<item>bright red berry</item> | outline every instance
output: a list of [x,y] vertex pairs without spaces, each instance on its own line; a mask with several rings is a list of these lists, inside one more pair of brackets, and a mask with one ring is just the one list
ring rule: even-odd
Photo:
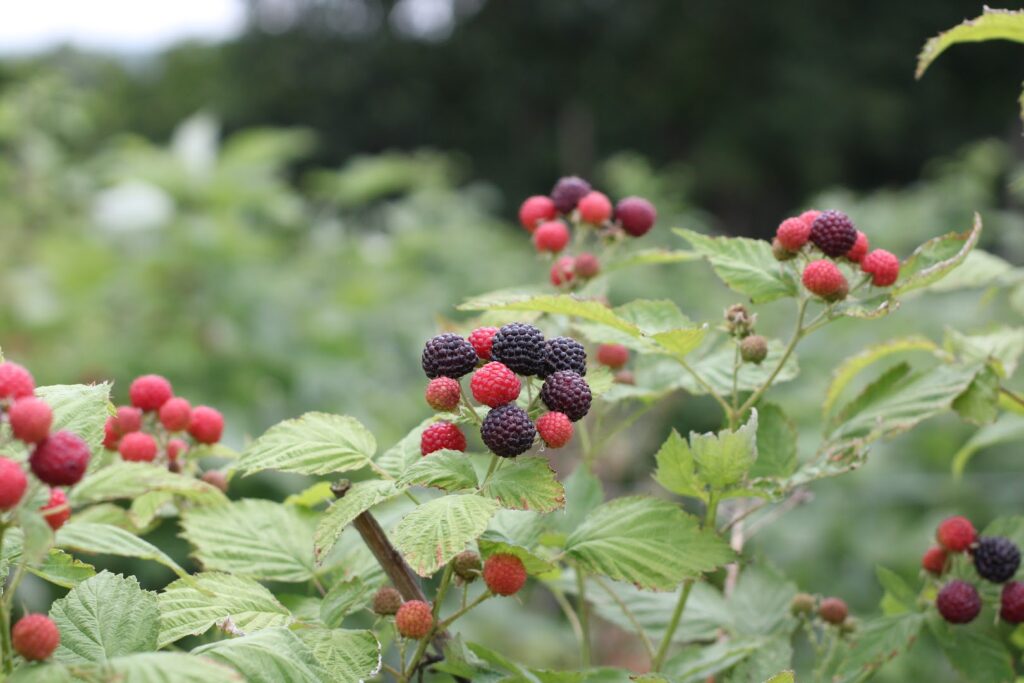
[[600,225],[610,218],[612,211],[612,205],[607,196],[598,191],[592,191],[579,200],[577,207],[581,219],[585,222],[596,225]]
[[835,597],[829,597],[821,600],[819,605],[818,612],[822,619],[828,623],[835,625],[840,625],[846,620],[848,613],[848,609],[846,603],[842,599]]
[[548,412],[538,418],[536,422],[537,431],[548,447],[555,448],[561,448],[571,440],[574,430],[573,424],[564,413],[556,412]]
[[427,402],[435,411],[452,411],[457,407],[461,398],[461,386],[458,380],[442,376],[430,380],[425,390],[425,398]]
[[187,429],[191,420],[191,405],[186,399],[179,397],[173,397],[164,403],[159,410],[159,419],[164,428],[171,432],[182,431]]
[[122,406],[117,409],[117,414],[112,420],[112,426],[116,434],[120,436],[133,432],[142,430],[142,419],[143,413],[139,408],[128,406]]
[[206,444],[214,444],[220,440],[224,429],[224,418],[219,411],[211,407],[201,405],[192,410],[191,419],[188,429],[189,434],[199,443]]
[[600,273],[600,262],[596,256],[588,252],[584,252],[575,257],[573,264],[573,272],[583,278],[588,279],[595,277]]
[[188,450],[188,445],[183,439],[170,439],[167,444],[166,448],[167,456],[170,461],[174,461]]
[[[71,511],[70,507],[67,503],[67,498],[64,492],[58,488],[52,488],[48,502],[44,505],[40,509],[49,526],[55,531],[62,527],[68,520],[71,515]],[[52,512],[46,512],[49,510],[55,510]]]
[[926,551],[922,557],[921,565],[924,570],[939,577],[944,572],[947,560],[947,554],[945,549],[940,546],[933,546]]
[[557,253],[563,250],[568,243],[570,238],[569,231],[565,224],[559,221],[549,221],[539,225],[533,235],[533,242],[537,251]]
[[814,294],[829,301],[843,300],[848,292],[848,283],[842,273],[836,265],[830,261],[822,259],[809,263],[803,273],[802,280],[805,287]]
[[494,335],[497,333],[498,329],[494,327],[482,327],[474,330],[467,338],[470,343],[476,352],[478,357],[483,360],[490,360],[493,340]]
[[26,443],[37,443],[45,439],[49,432],[52,423],[53,415],[52,410],[48,404],[40,399],[31,396],[16,400],[9,409],[9,419],[13,435],[18,439]]
[[598,347],[596,357],[598,362],[612,369],[618,369],[624,366],[629,360],[629,352],[628,348],[620,344],[603,344]]
[[145,411],[156,411],[167,401],[173,397],[173,391],[170,381],[159,375],[151,374],[138,377],[130,384],[129,393],[131,404]]
[[10,459],[0,456],[0,510],[8,510],[14,508],[20,501],[24,494],[27,487],[27,477],[20,464]]
[[655,207],[648,200],[638,197],[626,197],[618,202],[615,209],[615,217],[619,222],[626,233],[634,237],[639,237],[647,233],[653,226],[656,220],[657,214]]
[[781,222],[776,231],[776,238],[783,248],[791,252],[799,251],[809,239],[811,224],[799,217],[790,217]]
[[104,428],[104,432],[103,447],[112,451],[116,450],[121,436],[117,430],[115,424],[115,418],[112,416],[107,418]]
[[426,602],[418,600],[412,600],[402,604],[395,615],[396,628],[401,636],[411,639],[422,639],[429,634],[433,626],[433,619],[431,606]]
[[157,443],[151,435],[143,432],[132,432],[122,437],[118,449],[123,459],[127,461],[135,461],[150,462],[154,460],[157,454],[158,448]]
[[446,421],[441,421],[431,425],[424,430],[421,436],[421,454],[425,456],[436,451],[444,449],[460,451],[466,451],[467,444],[465,436],[458,426]]
[[11,633],[13,648],[25,659],[31,661],[41,661],[50,657],[60,643],[60,633],[58,627],[50,618],[42,614],[29,614],[20,619],[14,626]]
[[495,554],[486,559],[482,572],[484,580],[489,590],[496,595],[508,596],[517,593],[525,584],[528,575],[521,560],[513,554]]
[[29,459],[30,467],[38,479],[51,486],[69,486],[77,483],[85,473],[90,457],[89,447],[81,438],[71,432],[59,431],[50,435],[36,447]]
[[1014,624],[1024,622],[1024,583],[1016,581],[1011,581],[1004,585],[1001,595],[1001,604],[1000,615],[1003,620],[1009,623]]
[[531,233],[534,232],[538,222],[550,220],[555,218],[557,213],[554,202],[548,196],[537,195],[527,198],[521,205],[519,211],[519,219],[522,226]]
[[471,379],[470,386],[474,400],[490,407],[494,407],[515,401],[519,396],[521,389],[521,382],[514,372],[500,362],[490,362],[475,372]]
[[899,260],[893,253],[880,249],[876,249],[862,258],[861,263],[862,271],[871,275],[874,286],[884,287],[892,285],[898,279],[900,266]]
[[35,387],[34,378],[26,368],[14,362],[6,361],[0,364],[0,399],[16,399],[30,396],[34,393]]
[[963,624],[968,623],[978,616],[982,608],[982,601],[975,587],[967,582],[960,580],[953,580],[944,586],[938,594],[936,604],[939,612],[946,621],[955,624]]
[[575,259],[570,256],[563,256],[555,261],[552,266],[550,272],[550,281],[555,286],[571,283],[575,277],[574,265],[575,267]]
[[968,549],[976,539],[976,531],[972,523],[963,516],[953,516],[941,522],[937,529],[936,538],[940,545],[950,552],[962,552]]
[[846,254],[846,258],[853,262],[861,262],[864,257],[867,253],[869,248],[869,242],[867,236],[862,232],[858,230],[856,233],[857,236],[853,246]]
[[814,222],[821,213],[821,211],[812,209],[803,212],[797,217],[801,220],[805,222],[808,227],[809,232]]

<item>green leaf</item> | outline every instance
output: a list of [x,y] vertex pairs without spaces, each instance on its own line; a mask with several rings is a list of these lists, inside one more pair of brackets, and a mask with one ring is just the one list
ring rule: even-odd
[[795,683],[794,673],[791,671],[782,671],[768,679],[763,683]]
[[711,237],[689,230],[677,230],[673,231],[690,242],[694,249],[708,260],[717,275],[733,290],[749,297],[753,303],[762,303],[798,294],[795,280],[773,256],[770,242],[745,238]]
[[[713,388],[722,395],[730,395],[732,390],[732,376],[735,359],[734,348],[730,343],[697,360],[689,361],[692,366],[706,381]],[[737,376],[737,389],[742,392],[755,390],[766,382],[784,354],[784,346],[779,340],[769,340],[767,358],[760,364],[742,363]],[[773,380],[773,385],[790,381],[800,374],[796,354],[791,354],[780,372]],[[676,372],[672,373],[677,377],[673,388],[680,387],[694,395],[702,395],[707,392],[687,373]]]
[[[746,658],[729,673],[726,679],[727,683],[762,683],[776,679],[785,674],[776,674],[781,668],[793,666],[793,648],[791,642],[791,635],[787,634],[773,637],[767,640],[764,646],[758,651]],[[792,683],[792,674],[790,674],[790,683]]]
[[659,248],[654,248],[635,251],[612,261],[603,268],[604,272],[612,272],[616,270],[638,266],[687,262],[700,259],[700,255],[692,251],[678,250]]
[[557,527],[566,533],[570,533],[580,525],[591,511],[604,502],[604,494],[602,484],[589,468],[578,465],[565,481],[564,487],[566,494],[566,504],[564,516],[556,521]]
[[315,412],[309,412],[298,418],[283,421],[272,427],[243,452],[238,464],[239,469],[248,474],[270,469],[279,471],[315,475],[354,470],[369,465],[377,447],[374,437],[359,421],[352,417]]
[[899,278],[890,293],[893,297],[934,284],[943,278],[964,261],[979,239],[982,229],[981,215],[975,214],[973,229],[963,233],[952,233],[932,239],[917,248],[913,253],[901,266]]
[[640,336],[640,330],[633,324],[619,317],[608,307],[597,300],[577,298],[571,295],[542,295],[536,296],[506,295],[478,297],[467,301],[456,308],[464,311],[487,310],[532,311],[553,314],[559,314],[600,323],[621,331],[635,337]]
[[505,508],[520,510],[534,510],[540,512],[551,512],[565,507],[565,492],[562,485],[558,481],[546,458],[541,456],[522,456],[515,459],[503,462],[501,468],[496,470],[481,493],[496,500]]
[[725,490],[740,482],[756,461],[758,454],[757,448],[758,412],[754,408],[746,424],[734,432],[724,430],[716,434],[712,433],[699,434],[691,431],[689,442],[699,478],[712,489]]
[[676,359],[682,359],[697,349],[703,341],[707,332],[707,326],[673,330],[654,334],[652,338],[661,350]]
[[285,627],[274,627],[241,637],[217,642],[194,649],[191,653],[214,659],[237,669],[248,683],[321,683],[334,680],[331,673],[297,635]]
[[51,606],[49,614],[60,630],[60,644],[54,654],[55,661],[69,664],[102,662],[117,656],[153,650],[157,648],[158,619],[157,596],[141,589],[135,577],[125,577],[104,571],[76,586],[65,597],[55,601]]
[[320,609],[320,620],[329,628],[335,628],[340,627],[345,616],[367,604],[374,592],[374,587],[365,583],[356,576],[350,580],[336,583],[327,593],[321,602]]
[[1002,443],[1024,439],[1024,417],[1012,414],[1004,414],[993,423],[975,431],[968,440],[955,455],[952,462],[952,469],[954,476],[958,477],[962,475],[968,463],[977,451]]
[[314,628],[297,631],[297,635],[308,646],[322,666],[330,672],[331,676],[328,680],[337,683],[360,683],[364,680],[372,678],[380,670],[381,654],[381,647],[373,633],[367,630],[347,630]]
[[26,562],[34,564],[43,560],[47,555],[54,544],[54,532],[44,517],[38,511],[21,506],[17,511],[17,520],[23,531],[21,554]]
[[270,627],[285,625],[292,621],[289,612],[268,589],[251,579],[218,572],[204,572],[195,575],[191,581],[178,580],[167,586],[157,597],[160,628],[158,647],[162,648],[186,636],[202,634],[216,624],[223,624],[226,631],[247,633]]
[[797,426],[789,419],[778,405],[771,403],[759,403],[757,435],[757,459],[749,471],[750,477],[788,477],[795,471],[798,464],[797,453]]
[[180,577],[188,577],[187,572],[175,562],[172,558],[155,546],[123,529],[112,525],[77,521],[72,520],[61,527],[56,536],[56,546],[79,552],[137,558],[155,561],[169,568]]
[[975,247],[967,256],[963,263],[940,281],[929,286],[926,290],[934,292],[943,292],[969,288],[978,288],[991,285],[995,286],[1013,283],[1016,279],[1014,268],[1010,263],[999,257]]
[[422,455],[420,442],[422,433],[427,427],[437,421],[437,417],[431,417],[422,422],[394,446],[383,453],[376,460],[376,464],[389,475],[397,478],[401,476],[408,467],[422,459]]
[[887,596],[905,611],[914,611],[916,607],[917,596],[913,589],[906,582],[903,578],[891,570],[879,565],[876,568],[876,575],[879,582],[885,590]]
[[486,557],[496,554],[510,554],[519,558],[523,563],[528,575],[540,575],[555,571],[557,565],[540,557],[521,545],[506,537],[502,534],[493,530],[487,530],[478,540],[478,546],[482,555]]
[[28,571],[49,582],[65,588],[72,588],[96,574],[95,568],[91,565],[81,561],[59,549],[51,549],[44,561],[34,565],[28,566]]
[[962,419],[977,425],[982,425],[994,422],[999,416],[999,407],[1000,385],[999,378],[990,366],[986,365],[978,373],[965,391],[953,401],[952,406]]
[[314,555],[320,563],[330,555],[332,549],[346,527],[359,515],[376,505],[400,493],[392,481],[380,480],[368,480],[353,484],[343,497],[337,500],[324,512],[317,525],[314,537]]
[[969,627],[954,627],[934,617],[929,623],[934,636],[954,667],[973,683],[1011,683],[1016,680],[1013,662],[1013,657],[996,633],[982,630],[976,624]]
[[404,487],[414,485],[432,487],[452,492],[477,488],[478,478],[470,458],[466,453],[450,450],[441,450],[422,457],[407,468],[395,484]]
[[732,616],[733,632],[749,636],[762,635],[787,635],[793,631],[795,623],[790,614],[790,605],[797,592],[796,585],[777,572],[769,568],[756,566],[744,570],[728,603]]
[[302,582],[312,580],[315,572],[313,557],[313,533],[317,515],[304,509],[263,500],[247,499],[217,507],[189,509],[182,517],[183,536],[195,547],[193,555],[208,571],[221,571],[262,580],[289,582]]
[[1002,9],[994,9],[985,7],[981,16],[964,22],[928,40],[919,55],[915,77],[920,79],[933,61],[949,47],[963,42],[980,42],[1001,39],[1024,43],[1024,12]]
[[109,397],[111,386],[110,382],[91,385],[53,385],[36,388],[35,395],[48,403],[53,411],[53,420],[50,432],[69,431],[81,437],[89,446],[94,456],[100,452],[104,435],[104,427],[108,414]]
[[994,365],[1000,377],[1009,377],[1015,373],[1019,359],[1024,350],[1024,328],[1013,328],[1004,326],[984,334],[967,335],[953,329],[947,329],[945,347],[966,363],[989,363]]
[[161,492],[172,493],[194,501],[201,505],[213,505],[227,503],[227,497],[217,488],[199,479],[170,472],[165,466],[141,462],[116,462],[87,475],[80,483],[70,489],[69,500],[73,507],[103,501],[123,499],[134,499],[151,492]]
[[1019,546],[1024,544],[1024,516],[1009,516],[1007,517],[1000,517],[995,519],[987,525],[980,535],[985,536],[1002,536],[1008,538]]
[[924,621],[923,616],[914,612],[900,615],[883,617],[868,622],[858,629],[851,637],[851,644],[846,655],[839,665],[834,680],[852,681],[861,680],[867,674],[873,673],[884,664],[911,646],[916,639]]
[[298,493],[290,495],[283,501],[287,505],[294,505],[309,508],[314,508],[323,503],[328,503],[335,500],[335,496],[332,490],[332,482],[328,481],[320,481],[315,483]]
[[654,478],[667,490],[682,496],[694,497],[707,502],[707,492],[701,479],[697,476],[692,453],[686,441],[673,429],[668,438],[662,445],[655,456],[657,467]]
[[456,494],[441,497],[419,506],[404,517],[397,525],[392,535],[392,543],[403,555],[413,570],[422,576],[430,576],[484,532],[491,518],[498,509],[498,502],[473,494]]
[[894,354],[921,351],[934,353],[939,350],[935,343],[923,337],[912,336],[892,340],[871,346],[856,354],[847,358],[833,371],[832,378],[823,403],[823,414],[828,415],[845,388],[864,370],[876,362]]
[[620,498],[604,504],[592,511],[585,520],[569,537],[566,543],[566,552],[588,571],[633,583],[639,587],[666,590],[672,588],[684,579],[709,571],[729,561],[733,555],[727,544],[712,532],[700,530],[698,520],[670,502],[653,498],[636,496]]
[[240,674],[232,669],[204,657],[198,657],[176,652],[145,652],[114,658],[101,668],[103,672],[96,680],[115,681],[122,681],[134,683],[239,683],[243,680]]
[[674,683],[701,683],[716,674],[730,668],[755,653],[766,645],[767,640],[759,637],[741,637],[718,642],[710,645],[696,645],[685,648],[665,662],[664,670]]

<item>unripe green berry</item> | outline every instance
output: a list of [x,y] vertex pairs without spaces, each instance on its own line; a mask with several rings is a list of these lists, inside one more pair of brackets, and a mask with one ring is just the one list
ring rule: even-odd
[[816,608],[816,597],[807,593],[797,593],[792,600],[790,608],[793,615],[808,615],[813,613]]

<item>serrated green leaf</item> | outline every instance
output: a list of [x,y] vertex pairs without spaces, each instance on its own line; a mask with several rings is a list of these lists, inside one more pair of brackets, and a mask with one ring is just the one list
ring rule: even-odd
[[454,494],[435,499],[417,507],[399,522],[392,535],[392,543],[401,552],[412,569],[422,576],[430,576],[484,532],[491,518],[498,508],[498,503],[492,499],[470,494]]
[[674,302],[666,299],[657,300],[643,299],[636,299],[613,309],[617,316],[633,324],[645,335],[651,335],[672,330],[692,327],[693,325],[689,318],[683,314]]
[[891,570],[879,565],[876,568],[876,577],[886,592],[886,595],[891,597],[904,611],[914,611],[917,600],[917,596],[913,589],[909,586],[903,578]]
[[951,29],[947,30],[928,40],[919,55],[915,77],[920,79],[933,61],[949,47],[963,42],[977,42],[1001,39],[1024,43],[1024,12],[1004,9],[994,9],[985,7],[981,16],[971,20],[967,20]]
[[1009,377],[1015,373],[1019,359],[1024,350],[1024,328],[1015,328],[1003,326],[986,333],[968,335],[953,329],[947,329],[945,344],[947,350],[953,353],[964,363],[988,363],[994,365],[1000,377]]
[[302,641],[295,633],[284,627],[266,629],[241,637],[217,642],[194,649],[191,654],[204,656],[223,663],[239,671],[248,683],[321,683],[334,680],[331,673],[314,654],[311,648]]
[[985,287],[990,285],[997,286],[1014,282],[1016,278],[1013,266],[1006,260],[980,249],[975,248],[967,256],[962,264],[941,280],[929,286],[926,290],[936,292],[945,292],[960,289]]
[[565,492],[562,485],[558,481],[546,458],[541,456],[522,456],[502,463],[502,468],[496,470],[482,491],[483,495],[496,499],[504,508],[520,510],[534,510],[538,512],[551,512],[565,507]]
[[977,451],[1002,443],[1024,439],[1024,417],[1012,414],[1004,414],[993,423],[975,431],[970,438],[954,456],[952,463],[953,474],[957,477],[961,476],[970,460]]
[[524,546],[519,544],[495,530],[487,530],[478,540],[478,546],[481,554],[485,557],[496,554],[510,554],[519,558],[523,563],[528,575],[539,575],[554,571],[557,566],[534,553]]
[[322,562],[330,553],[345,528],[359,515],[376,505],[400,493],[393,482],[384,480],[368,480],[353,484],[343,498],[337,500],[324,512],[317,525],[314,537],[314,553],[318,562]]
[[155,561],[174,571],[180,577],[187,577],[188,573],[168,555],[152,544],[119,527],[106,524],[101,524],[73,520],[62,526],[56,535],[56,543],[58,547],[86,553],[132,557]]
[[80,436],[89,446],[94,456],[101,450],[104,433],[104,425],[109,414],[107,410],[111,386],[110,382],[92,385],[56,385],[37,387],[35,394],[49,404],[53,412],[51,432],[68,431]]
[[69,490],[69,502],[74,506],[105,501],[137,498],[147,493],[164,492],[182,496],[202,505],[226,504],[228,498],[217,488],[199,479],[170,472],[165,466],[142,462],[116,462],[87,475],[81,482]]
[[851,637],[849,646],[836,672],[834,681],[851,681],[862,680],[865,674],[872,673],[903,650],[907,649],[915,641],[924,622],[923,616],[914,612],[900,615],[882,617],[868,622],[859,628]]
[[240,683],[243,679],[237,671],[204,657],[198,657],[178,652],[146,652],[115,658],[103,665],[99,680],[138,683]]
[[672,330],[651,335],[660,350],[676,359],[684,358],[701,346],[707,332],[707,326]]
[[35,509],[22,506],[17,511],[17,520],[23,532],[21,554],[25,561],[31,564],[39,562],[45,558],[54,544],[54,533],[45,518]]
[[336,583],[321,600],[319,615],[321,621],[329,628],[336,628],[340,627],[345,616],[367,604],[374,592],[374,586],[364,583],[359,577],[355,577],[350,580]]
[[700,255],[692,251],[658,248],[635,251],[612,261],[603,268],[604,272],[611,272],[622,269],[638,266],[687,262],[700,259]]
[[689,442],[698,477],[712,489],[723,491],[742,481],[755,462],[758,456],[757,446],[758,414],[757,410],[753,409],[747,423],[734,432],[726,430],[716,433],[706,433],[702,434],[691,432]]
[[414,485],[432,487],[452,492],[476,488],[478,484],[477,474],[470,458],[462,451],[442,450],[431,453],[410,465],[403,473],[396,483],[397,486],[404,487]]
[[177,509],[174,505],[174,494],[162,491],[155,491],[143,494],[132,500],[129,510],[129,517],[136,528],[144,528],[150,525],[163,514],[168,514],[172,516],[177,513]]
[[[758,651],[746,658],[729,673],[726,679],[726,683],[762,683],[775,680],[784,674],[777,673],[781,668],[793,666],[793,650],[790,633],[783,636],[774,636],[766,641],[765,645]],[[789,683],[792,683],[791,673]]]
[[381,656],[381,647],[373,633],[367,630],[332,630],[316,628],[297,631],[298,636],[311,650],[322,666],[330,672],[332,683],[359,683],[374,676],[380,670]]
[[[713,388],[722,395],[731,395],[733,383],[732,377],[735,358],[735,352],[732,345],[725,345],[720,348],[697,360],[689,359],[689,363],[705,380]],[[771,339],[768,344],[768,355],[761,364],[742,363],[738,369],[736,386],[738,391],[754,391],[766,382],[784,354],[786,347],[778,340]],[[795,352],[788,357],[782,369],[773,380],[773,385],[791,381],[800,373]],[[676,371],[676,386],[683,388],[692,395],[703,395],[707,391],[687,373]]]
[[922,337],[913,336],[892,340],[871,346],[856,354],[847,358],[833,371],[832,378],[823,403],[823,414],[828,415],[845,388],[864,370],[880,360],[894,354],[909,352],[938,352],[938,347],[934,342]]
[[302,507],[311,508],[317,507],[321,504],[331,502],[335,500],[335,496],[332,490],[332,483],[329,481],[320,481],[313,484],[302,491],[291,495],[286,498],[284,502],[287,505],[294,505]]
[[1017,680],[1013,664],[1014,658],[1001,640],[997,633],[984,630],[973,624],[968,627],[955,627],[937,618],[933,618],[929,623],[932,632],[951,664],[972,683],[1010,683]]
[[790,606],[793,598],[797,593],[797,586],[773,569],[756,566],[745,569],[741,574],[734,592],[727,603],[732,615],[732,632],[749,636],[762,635],[788,635],[794,630],[796,623],[790,615]]
[[356,470],[368,465],[377,449],[375,437],[357,420],[349,416],[310,412],[298,418],[283,421],[272,427],[245,450],[238,462],[239,469],[247,474],[267,470],[316,475]]
[[709,571],[729,561],[734,556],[728,545],[712,532],[700,530],[697,519],[670,502],[652,498],[635,496],[616,499],[597,507],[567,539],[566,552],[588,571],[635,584],[639,587],[665,590],[672,588],[684,579]]
[[376,464],[389,475],[396,478],[400,477],[409,466],[421,460],[422,456],[420,441],[422,433],[427,427],[438,420],[434,416],[422,422],[395,445],[376,458]]
[[741,637],[718,642],[710,645],[698,645],[685,648],[666,662],[664,670],[674,683],[701,683],[717,673],[727,670],[764,647],[768,641],[764,638],[756,637]]
[[79,560],[59,549],[51,549],[46,558],[41,562],[27,567],[28,571],[49,582],[65,588],[72,588],[96,574],[95,567]]
[[952,408],[959,414],[962,419],[977,425],[984,425],[994,422],[1000,414],[998,408],[1000,392],[1000,385],[999,378],[991,366],[986,365],[978,373],[963,393],[956,397],[952,404]]
[[797,453],[797,428],[778,405],[771,403],[759,403],[759,409],[757,436],[757,459],[749,471],[750,477],[788,477],[795,471],[798,464]]
[[896,284],[891,291],[891,296],[899,296],[929,286],[940,280],[964,261],[969,253],[976,245],[982,231],[981,215],[975,214],[972,230],[962,233],[952,233],[932,239],[917,248],[909,258],[901,265],[899,277]]
[[608,307],[597,300],[577,298],[571,295],[554,295],[522,296],[513,295],[494,297],[488,296],[471,299],[458,306],[458,310],[496,310],[529,311],[564,315],[600,323],[634,336],[640,336],[640,330],[633,324],[619,317]]
[[158,597],[160,632],[157,646],[162,648],[188,635],[200,635],[218,623],[226,624],[225,630],[247,633],[274,626],[286,625],[292,620],[289,612],[268,589],[253,580],[219,572],[204,572],[195,575],[191,581],[178,580],[168,585]]
[[795,280],[773,256],[770,244],[766,241],[746,238],[712,237],[689,230],[677,230],[673,231],[691,243],[694,249],[708,260],[716,274],[733,290],[749,297],[753,303],[764,303],[780,298],[798,294]]
[[694,497],[707,502],[708,495],[703,482],[697,475],[692,453],[686,441],[674,429],[655,455],[657,466],[654,478],[667,490],[682,496]]
[[610,368],[602,365],[588,367],[586,380],[591,389],[591,393],[594,398],[603,398],[611,389],[614,385],[615,381],[614,375]]

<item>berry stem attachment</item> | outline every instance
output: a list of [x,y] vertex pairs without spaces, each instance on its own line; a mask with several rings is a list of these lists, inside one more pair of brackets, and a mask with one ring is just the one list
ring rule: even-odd
[[465,393],[461,393],[460,399],[465,409],[463,412],[467,413],[471,420],[473,420],[478,425],[482,424],[482,420],[468,399]]
[[439,629],[445,629],[461,617],[494,595],[490,591],[485,590],[484,592],[471,602],[450,615],[448,618],[440,622],[437,627]]
[[500,464],[502,459],[497,455],[492,455],[492,459],[490,463],[484,479],[480,486],[479,490],[483,490],[488,484],[490,479]]

